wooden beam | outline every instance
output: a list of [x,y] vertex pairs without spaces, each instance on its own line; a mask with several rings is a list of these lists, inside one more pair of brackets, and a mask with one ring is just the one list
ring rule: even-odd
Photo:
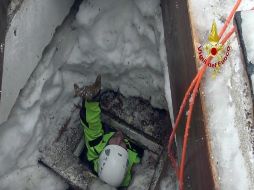
[[[162,13],[164,26],[165,43],[166,47],[170,81],[174,114],[176,118],[181,102],[187,89],[197,72],[194,48],[192,36],[190,17],[188,7],[188,1],[166,0],[161,0]],[[201,190],[214,190],[216,186],[215,183],[214,176],[211,164],[205,122],[204,122],[200,96],[198,96],[195,103],[188,143],[185,167],[184,185],[186,189]],[[187,116],[183,115],[183,120],[180,124],[179,129],[177,132],[177,147],[178,157],[181,157],[182,147],[182,140],[183,140],[186,117]]]
[[126,136],[136,144],[140,145],[141,147],[149,150],[156,154],[160,155],[163,149],[161,145],[147,138],[141,134],[137,132],[131,128],[119,122],[107,115],[108,114],[103,113],[102,116],[102,121],[106,123],[109,127],[110,126],[115,129],[118,130],[122,131]]

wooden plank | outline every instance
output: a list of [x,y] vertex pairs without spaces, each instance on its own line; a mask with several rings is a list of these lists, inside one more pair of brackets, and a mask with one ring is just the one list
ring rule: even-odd
[[121,121],[124,121],[127,125],[131,127],[136,131],[157,143],[161,145],[165,144],[168,137],[164,134],[168,134],[171,127],[170,117],[167,111],[162,109],[154,108],[150,103],[150,102],[141,98],[133,97],[125,97],[120,93],[112,91],[108,91],[101,94],[101,108],[103,112]]
[[117,130],[119,130],[123,132],[126,136],[136,144],[140,145],[141,147],[149,150],[156,154],[160,155],[163,149],[162,146],[151,140],[147,138],[141,134],[137,132],[131,128],[113,119],[109,116],[107,114],[103,113],[102,116],[102,121],[104,122],[108,125]]
[[[177,114],[182,100],[186,91],[197,71],[195,59],[194,54],[195,56],[192,34],[190,18],[188,7],[188,1],[166,0],[161,0],[163,21],[164,25],[165,41],[166,47],[170,81],[172,95],[173,109],[175,118]],[[211,190],[215,189],[216,185],[210,157],[208,142],[205,126],[204,116],[202,109],[200,96],[198,96],[195,103],[193,117],[189,133],[189,137],[187,155],[185,166],[184,186],[189,189],[198,190]],[[182,143],[185,124],[185,120],[180,123],[180,128],[177,133],[177,145],[178,157],[180,156],[181,152]]]

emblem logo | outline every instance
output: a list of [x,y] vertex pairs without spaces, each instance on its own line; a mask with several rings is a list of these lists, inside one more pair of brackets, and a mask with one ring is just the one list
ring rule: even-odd
[[[220,68],[227,60],[229,55],[230,55],[231,48],[228,44],[226,47],[219,42],[220,39],[217,31],[217,27],[215,21],[213,21],[212,27],[208,38],[208,42],[203,46],[201,44],[198,48],[198,51],[199,59],[202,63],[206,64],[210,67],[214,69],[213,75],[215,75],[215,76],[220,72]],[[214,60],[208,63],[206,61],[208,60],[205,58],[210,57],[208,56],[212,56]]]

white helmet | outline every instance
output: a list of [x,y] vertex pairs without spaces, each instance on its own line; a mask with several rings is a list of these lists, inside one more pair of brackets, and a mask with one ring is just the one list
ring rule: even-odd
[[128,164],[128,152],[122,147],[118,145],[107,145],[101,153],[99,159],[99,163],[98,174],[101,180],[114,187],[119,187],[121,184],[125,176],[126,171]]

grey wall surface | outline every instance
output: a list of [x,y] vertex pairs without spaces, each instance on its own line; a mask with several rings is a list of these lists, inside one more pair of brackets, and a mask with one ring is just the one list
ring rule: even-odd
[[4,49],[4,45],[5,37],[7,26],[7,9],[9,2],[9,0],[4,0],[0,1],[0,100],[1,98],[1,94],[2,80],[3,64]]

